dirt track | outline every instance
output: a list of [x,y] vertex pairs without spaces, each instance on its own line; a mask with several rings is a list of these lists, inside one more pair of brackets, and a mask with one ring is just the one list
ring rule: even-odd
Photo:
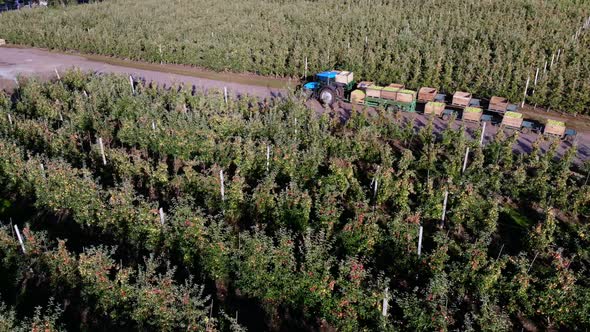
[[[230,75],[208,73],[198,69],[185,69],[181,66],[143,66],[129,62],[129,67],[125,66],[125,62],[121,61],[116,62],[95,57],[89,59],[81,56],[61,54],[38,49],[22,48],[0,47],[0,89],[14,87],[17,75],[33,75],[48,78],[55,76],[55,70],[62,71],[75,67],[92,72],[126,74],[167,85],[182,83],[202,89],[223,89],[225,86],[232,95],[248,94],[265,98],[280,96],[286,92],[278,86],[287,86],[287,81],[278,79],[262,79],[245,75],[239,75],[238,83],[229,81]],[[580,132],[576,139],[578,146],[578,162],[583,162],[590,159],[590,132]],[[538,138],[536,134],[521,134],[518,143],[513,149],[517,152],[530,152],[532,143]],[[404,120],[413,120],[418,127],[427,123],[427,119],[423,115],[403,113]],[[497,127],[487,126],[486,131],[486,141],[491,140],[497,131]],[[437,119],[434,126],[440,131],[447,126],[445,121]],[[350,105],[344,105],[338,111],[345,115],[350,112]],[[559,150],[560,154],[569,147],[570,143],[563,142]],[[473,132],[478,124],[467,124],[468,131]],[[321,110],[321,106],[316,102],[310,102],[309,106]],[[542,146],[546,149],[550,144],[546,141]]]

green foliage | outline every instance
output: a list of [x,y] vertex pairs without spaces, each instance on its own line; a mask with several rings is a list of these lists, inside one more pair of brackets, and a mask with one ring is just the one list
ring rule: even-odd
[[[577,167],[574,148],[559,154],[558,143],[537,141],[531,154],[512,155],[518,137],[499,133],[494,141],[482,147],[463,129],[446,128],[437,136],[431,123],[418,132],[385,113],[358,112],[344,125],[332,114],[317,115],[292,95],[267,105],[248,105],[248,97],[225,104],[218,93],[207,94],[174,88],[165,90],[138,84],[134,95],[125,77],[70,72],[59,82],[23,81],[18,91],[0,107],[0,199],[9,203],[0,213],[0,292],[8,302],[1,321],[14,326],[11,311],[33,318],[33,307],[46,304],[51,297],[64,304],[63,323],[74,329],[91,329],[104,326],[142,330],[240,330],[242,321],[227,315],[242,311],[241,302],[256,309],[251,315],[267,330],[278,330],[283,326],[319,327],[348,331],[412,329],[417,330],[501,330],[522,328],[522,318],[541,329],[571,329],[589,324],[587,314],[590,232],[588,226],[589,189],[585,176],[588,169]],[[8,223],[11,219],[20,226],[25,253]],[[386,318],[380,313],[386,287],[389,291],[390,310]],[[444,225],[440,230],[445,190],[449,192]],[[421,255],[417,256],[419,225],[424,227]],[[460,171],[467,146],[471,151],[465,172]],[[107,162],[103,164],[98,138],[102,138]],[[31,294],[36,294],[35,303],[27,304]],[[77,321],[80,311],[89,319]]]
[[443,8],[436,0],[427,0],[416,6],[414,1],[367,0],[361,1],[292,1],[244,0],[228,3],[187,0],[164,2],[156,0],[142,1],[108,1],[82,6],[60,7],[73,0],[54,0],[49,3],[58,7],[48,10],[30,10],[3,15],[0,26],[4,38],[14,43],[99,54],[152,62],[195,65],[221,71],[251,72],[263,75],[301,77],[308,63],[308,74],[334,67],[355,71],[356,76],[383,84],[402,82],[414,90],[422,86],[432,86],[450,93],[459,90],[468,91],[484,97],[495,95],[505,96],[513,102],[520,101],[527,77],[533,80],[537,68],[541,68],[536,87],[530,86],[530,102],[566,112],[586,113],[589,108],[590,42],[586,30],[582,30],[577,39],[573,38],[589,15],[590,7],[587,2],[555,1],[446,1]]

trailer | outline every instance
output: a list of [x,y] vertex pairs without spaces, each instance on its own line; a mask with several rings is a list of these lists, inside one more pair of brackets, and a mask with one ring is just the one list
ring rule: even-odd
[[405,102],[388,99],[373,97],[367,95],[365,98],[364,104],[368,106],[375,107],[381,107],[389,111],[395,111],[416,112],[416,101],[409,102]]
[[[359,84],[357,87],[364,90],[365,96],[363,99],[363,104],[372,107],[381,107],[389,111],[397,111],[416,112],[416,91],[402,89],[404,85],[394,84],[384,87],[372,84],[369,84],[372,82],[363,82],[363,85]],[[362,94],[356,90],[352,92],[359,97]]]

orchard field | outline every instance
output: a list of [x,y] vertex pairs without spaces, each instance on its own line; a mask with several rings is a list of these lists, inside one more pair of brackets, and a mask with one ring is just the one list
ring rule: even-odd
[[[418,130],[386,112],[371,116],[359,109],[345,124],[328,112],[318,115],[295,97],[266,103],[247,98],[225,101],[222,93],[202,93],[180,88],[165,90],[139,83],[132,90],[127,77],[88,75],[71,71],[56,82],[22,81],[12,96],[0,96],[0,264],[0,329],[99,330],[117,329],[170,331],[313,330],[334,328],[340,331],[437,330],[491,331],[545,329],[581,330],[590,327],[590,227],[590,188],[587,183],[590,165],[574,166],[575,145],[561,159],[555,158],[556,142],[536,141],[531,154],[512,154],[516,137],[501,133],[483,147],[461,128],[434,132],[432,123]],[[470,151],[464,173],[462,169],[467,147]],[[423,227],[423,242],[419,249],[419,227]],[[384,297],[389,303],[384,317]]]
[[450,93],[458,90],[466,90],[482,97],[505,96],[515,103],[521,101],[527,78],[531,81],[527,103],[570,113],[587,114],[590,107],[590,39],[588,32],[590,1],[548,0],[483,1],[477,0],[403,0],[399,1],[373,0],[274,1],[269,0],[209,1],[200,0],[146,1],[112,0],[95,4],[5,13],[0,16],[1,37],[13,43],[63,50],[75,50],[151,62],[195,65],[221,71],[250,72],[265,75],[300,77],[304,75],[306,58],[309,66],[307,74],[331,68],[352,70],[361,78],[383,83],[402,82],[413,89],[428,85]]

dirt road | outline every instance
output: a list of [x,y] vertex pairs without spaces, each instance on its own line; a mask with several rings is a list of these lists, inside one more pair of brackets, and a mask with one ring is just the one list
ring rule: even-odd
[[[137,78],[141,77],[148,81],[153,81],[163,85],[170,85],[176,83],[183,83],[187,85],[193,85],[199,89],[220,89],[227,88],[229,93],[233,95],[248,94],[264,98],[269,97],[278,97],[285,93],[289,82],[283,79],[263,78],[252,75],[244,75],[224,73],[213,73],[209,71],[183,66],[146,64],[103,57],[70,55],[29,48],[0,47],[0,89],[14,87],[17,75],[32,75],[48,78],[55,76],[55,70],[62,71],[75,67],[88,71],[103,73],[114,73],[132,75]],[[577,163],[590,160],[590,132],[585,131],[579,133],[576,139],[578,150]],[[515,152],[526,153],[530,152],[532,143],[537,139],[538,135],[534,134],[521,134],[517,144],[514,148]],[[414,121],[415,126],[423,126],[428,122],[424,115],[418,114],[401,113],[405,121]],[[486,130],[485,141],[490,141],[497,132],[498,127],[488,126]],[[438,119],[434,122],[438,131],[447,127],[447,122]],[[342,108],[337,110],[345,116],[351,111],[351,105],[344,104]],[[571,143],[563,142],[558,150],[560,154],[570,147]],[[471,134],[475,131],[477,124],[466,124],[467,129]],[[310,102],[309,106],[319,110],[323,108],[316,102]],[[545,149],[551,144],[545,141],[541,146]]]

